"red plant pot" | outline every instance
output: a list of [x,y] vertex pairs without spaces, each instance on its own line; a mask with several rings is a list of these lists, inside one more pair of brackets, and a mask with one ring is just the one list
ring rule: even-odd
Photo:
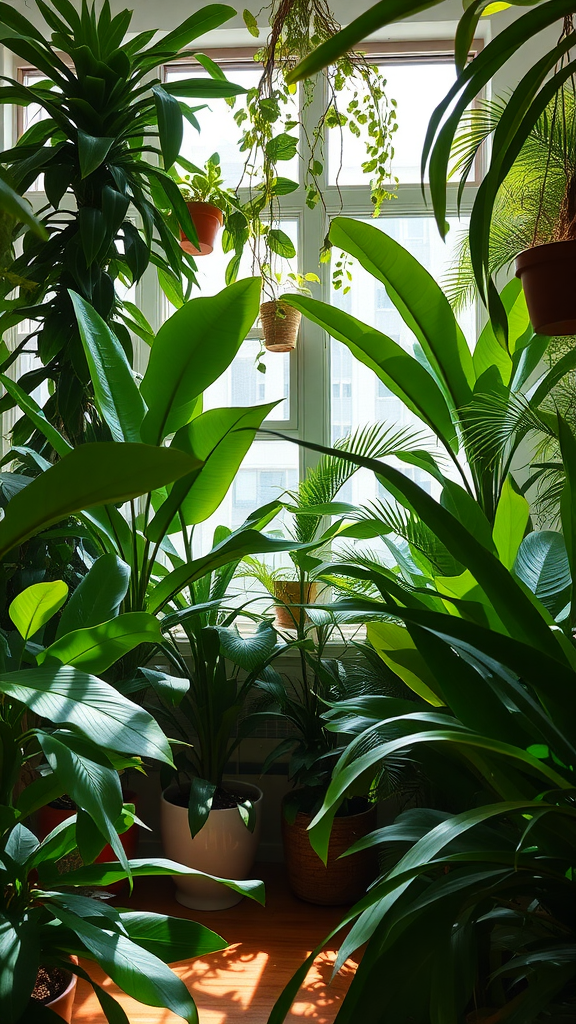
[[531,323],[537,333],[547,336],[567,336],[576,334],[576,240],[566,240],[539,245],[524,251],[516,257],[516,276],[520,278],[524,291]]
[[[54,807],[47,805],[39,810],[37,821],[38,836],[41,841],[58,825],[74,814],[75,810]],[[130,829],[120,835],[120,841],[128,859],[134,858],[137,850],[138,836],[137,826],[133,825]],[[96,859],[96,863],[103,863],[117,860],[116,856],[110,845],[106,845]],[[122,892],[127,886],[127,880],[123,880],[107,885],[107,890],[118,893]],[[123,797],[125,802],[136,804],[137,800],[136,793],[127,790]]]
[[192,255],[196,256],[210,254],[213,250],[215,240],[219,230],[223,224],[223,214],[220,209],[209,203],[192,201],[186,204],[197,233],[199,244],[199,249],[189,240],[181,229],[180,234],[180,244],[183,250]]

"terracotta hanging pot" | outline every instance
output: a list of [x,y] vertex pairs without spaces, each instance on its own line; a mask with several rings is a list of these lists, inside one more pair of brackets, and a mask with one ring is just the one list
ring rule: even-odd
[[[259,788],[249,783],[231,780],[224,783],[225,789],[235,796],[252,800],[256,814],[255,828],[251,833],[241,819],[237,806],[212,809],[202,829],[192,838],[189,827],[187,794],[173,784],[161,796],[161,829],[164,852],[169,859],[218,877],[240,880],[248,879],[253,868],[260,836],[263,794]],[[241,901],[243,895],[212,880],[189,876],[175,876],[176,898],[183,906],[197,910],[217,910],[230,908]]]
[[541,244],[521,252],[516,258],[516,275],[521,280],[532,325],[536,333],[548,336],[567,336],[576,334],[576,239]]
[[301,312],[278,300],[263,302],[260,307],[260,320],[264,336],[264,343],[267,350],[275,352],[288,352],[295,348],[301,317]]
[[[72,1014],[77,982],[77,976],[71,972],[53,968],[41,968],[38,974],[35,990],[35,997],[31,1000],[32,1004],[40,1002],[68,1024],[71,1024]],[[60,993],[47,1001],[42,996],[42,988],[50,989],[57,986],[55,975],[57,970],[58,981],[61,975]],[[78,966],[78,957],[71,955],[70,960]]]
[[[295,607],[292,611],[288,606],[301,604],[301,590],[299,581],[275,580],[274,585],[274,596],[280,603],[274,603],[275,617],[274,625],[281,629],[295,629],[300,617],[300,609]],[[303,603],[312,603],[316,601],[319,593],[319,585],[316,581],[304,585]],[[310,624],[310,619],[306,613],[305,623]]]
[[361,838],[375,830],[377,823],[377,805],[370,805],[361,813],[334,817],[329,843],[328,858],[326,867],[310,844],[308,828],[313,816],[299,811],[293,823],[288,822],[282,809],[282,834],[285,858],[290,886],[295,895],[307,902],[322,905],[333,905],[352,904],[362,897],[377,874],[377,860],[374,848],[362,851],[351,856],[339,859],[342,854]]
[[180,230],[181,248],[188,253],[195,256],[210,254],[213,250],[216,237],[223,224],[223,214],[221,210],[210,203],[194,201],[186,202],[186,204],[197,233],[199,244],[199,249],[188,239],[182,230]]

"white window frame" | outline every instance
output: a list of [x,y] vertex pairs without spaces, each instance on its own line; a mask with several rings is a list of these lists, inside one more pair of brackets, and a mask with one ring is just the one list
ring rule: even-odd
[[[330,337],[319,327],[303,317],[296,348],[290,355],[289,418],[282,420],[268,420],[264,427],[280,432],[290,439],[307,439],[329,446],[331,437],[331,396]],[[314,296],[329,303],[331,296],[331,271],[329,263],[318,266],[318,256],[326,230],[325,214],[322,209],[309,210],[305,204],[304,189],[279,198],[280,216],[297,221],[299,270],[318,272],[320,284],[313,287]],[[375,63],[404,62],[445,62],[453,60],[453,39],[411,40],[371,41],[361,47],[370,61]],[[328,184],[328,158],[319,181],[329,218],[339,213],[352,217],[369,217],[372,213],[368,184],[334,186]],[[423,198],[420,185],[399,183],[394,201],[385,202],[379,219],[432,216],[432,211]],[[149,267],[136,288],[135,300],[153,328],[157,331],[165,317],[166,304],[153,267]],[[255,47],[226,47],[203,50],[224,68],[232,81],[235,68],[252,64]],[[469,216],[483,168],[479,159],[476,164],[474,180],[466,185],[461,205],[461,217]],[[299,478],[318,460],[318,454],[299,447]],[[135,371],[143,373],[147,359],[147,347],[135,338]],[[457,184],[448,186],[447,216],[457,216],[456,198]],[[46,199],[43,192],[33,191],[27,196],[37,210]],[[12,137],[16,138],[21,128],[21,119],[17,108],[13,108]],[[158,68],[157,76],[164,79],[168,68],[195,63],[186,59]],[[314,120],[322,112],[322,98],[317,96],[308,116]],[[15,78],[31,70],[30,66],[14,61]],[[475,38],[471,52],[477,52],[483,46],[483,40]],[[259,337],[259,329],[255,328],[248,337]],[[258,440],[268,440],[263,433]]]

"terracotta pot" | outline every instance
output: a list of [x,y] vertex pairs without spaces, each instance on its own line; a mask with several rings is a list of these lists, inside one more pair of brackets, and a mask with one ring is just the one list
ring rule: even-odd
[[532,325],[537,333],[548,336],[564,336],[576,334],[576,240],[567,240],[539,245],[524,251],[516,257],[516,274],[521,280]]
[[[236,807],[212,810],[204,826],[193,839],[190,834],[187,808],[172,802],[177,792],[177,786],[171,786],[161,796],[161,827],[164,852],[169,859],[215,876],[239,880],[248,879],[253,868],[260,836],[263,794],[259,788],[251,784],[235,781],[229,783],[233,791],[254,800],[256,812],[256,823],[253,833],[246,828]],[[231,908],[242,900],[242,895],[211,880],[175,875],[176,900],[183,905],[196,910],[217,910]]]
[[[274,596],[284,604],[275,604],[275,627],[282,629],[296,629],[295,620],[299,623],[300,608],[295,608],[291,611],[286,605],[301,604],[301,591],[299,581],[290,581],[276,580],[274,584]],[[314,581],[304,585],[304,603],[312,603],[316,601],[319,593],[319,584]],[[310,618],[305,614],[305,623],[310,624]]]
[[180,244],[183,250],[192,255],[196,256],[210,254],[213,250],[215,240],[219,230],[223,224],[223,214],[221,210],[212,204],[204,202],[191,201],[186,203],[197,233],[199,244],[199,249],[188,239],[182,230],[180,230]]
[[[77,982],[77,975],[70,973],[70,980],[65,990],[55,999],[45,1004],[51,1011],[60,1017],[69,1024],[71,1024],[72,1014]],[[75,955],[69,958],[77,965],[79,960]]]
[[260,320],[264,336],[264,343],[267,350],[275,352],[288,352],[295,348],[301,317],[301,312],[277,300],[263,302],[260,307]]
[[295,821],[291,824],[287,821],[282,808],[282,834],[286,864],[290,886],[295,895],[307,902],[323,905],[333,905],[352,904],[362,897],[377,874],[377,859],[374,849],[362,851],[346,858],[337,859],[358,840],[375,829],[377,822],[377,805],[370,805],[366,811],[358,814],[334,818],[329,845],[327,865],[325,866],[312,847],[307,829],[313,817],[303,812],[297,812]]

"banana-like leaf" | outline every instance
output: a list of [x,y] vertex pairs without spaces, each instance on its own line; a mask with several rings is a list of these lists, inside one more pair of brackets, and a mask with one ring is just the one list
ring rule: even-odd
[[0,557],[41,530],[73,513],[95,506],[126,501],[177,479],[197,467],[198,462],[182,452],[140,444],[99,442],[84,444],[70,452],[48,470],[36,478],[9,502],[4,518],[0,523]]
[[79,331],[89,368],[97,404],[104,419],[108,425],[115,441],[140,442],[140,428],[146,411],[146,407],[138,389],[124,350],[110,328],[88,302],[71,290],[70,295],[78,323]]
[[25,641],[30,639],[50,620],[63,605],[68,595],[68,586],[62,580],[35,584],[18,594],[9,607],[9,616]]
[[160,645],[163,641],[159,623],[155,617],[146,612],[129,612],[118,616],[98,625],[79,629],[63,635],[37,657],[38,665],[54,657],[64,664],[79,668],[85,672],[96,675],[103,673],[121,658],[140,644],[149,643]]
[[229,944],[220,936],[203,925],[187,919],[148,912],[134,911],[120,911],[120,920],[129,938],[140,946],[156,956],[165,963],[171,964],[179,961],[186,960],[222,950]]
[[524,536],[530,515],[530,507],[525,498],[514,490],[509,478],[504,481],[496,512],[493,531],[493,538],[500,560],[508,569],[512,569],[520,545]]
[[250,278],[229,286],[215,296],[197,298],[189,301],[168,319],[159,330],[151,350],[148,365],[140,390],[148,408],[141,430],[142,439],[153,444],[158,444],[169,434],[178,430],[190,421],[203,391],[220,376],[232,361],[258,314],[260,291],[260,279]]
[[117,616],[128,589],[130,576],[130,567],[113,553],[107,553],[98,558],[72,594],[61,615],[56,634],[57,639],[78,629],[99,625]]
[[438,693],[438,685],[434,674],[430,671],[406,628],[393,622],[373,622],[367,624],[367,638],[384,662],[416,693],[424,700],[434,707],[442,707],[445,703],[443,696]]
[[40,667],[0,675],[0,691],[13,700],[19,701],[31,710],[55,724],[69,724],[90,740],[104,748],[132,755],[154,758],[172,765],[172,758],[167,740],[152,716],[122,695],[102,680],[71,667],[48,664]]
[[572,584],[572,578],[564,539],[561,533],[546,530],[532,532],[526,536],[519,547],[514,566],[514,572],[537,597],[553,616],[562,611],[569,601]]

